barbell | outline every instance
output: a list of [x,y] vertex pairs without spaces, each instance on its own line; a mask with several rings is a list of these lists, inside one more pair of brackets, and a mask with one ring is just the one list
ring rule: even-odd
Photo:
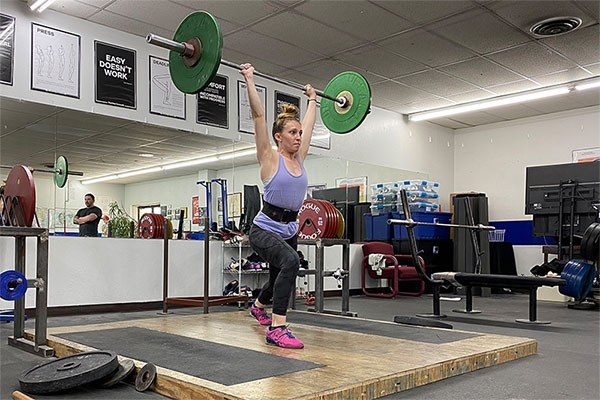
[[[146,38],[147,42],[170,51],[169,56],[169,67],[171,78],[176,87],[184,93],[193,94],[200,92],[208,86],[217,73],[220,64],[236,69],[241,70],[240,65],[221,59],[223,38],[219,23],[210,13],[203,11],[197,11],[187,16],[179,25],[172,40],[150,33]],[[366,78],[359,73],[352,71],[347,71],[339,74],[329,81],[324,90],[315,90],[316,94],[322,98],[320,110],[321,118],[325,126],[331,131],[337,133],[347,133],[357,128],[363,121],[370,111],[371,97],[371,90]],[[255,72],[256,76],[262,77],[301,90],[306,86],[262,73]]]
[[[66,157],[60,154],[56,159],[54,165],[52,169],[34,168],[29,168],[30,172],[35,172],[48,173],[53,174],[54,183],[55,183],[57,187],[62,188],[66,185],[68,179],[68,175],[83,176],[83,172],[70,171],[68,161]],[[11,169],[13,168],[13,166],[5,165],[0,165],[0,168]]]
[[439,223],[423,222],[415,221],[411,219],[390,219],[386,222],[391,225],[402,225],[411,227],[418,226],[433,226],[440,227],[459,228],[473,230],[491,231],[495,230],[495,226],[489,226],[481,224],[473,225],[464,225],[448,223]]

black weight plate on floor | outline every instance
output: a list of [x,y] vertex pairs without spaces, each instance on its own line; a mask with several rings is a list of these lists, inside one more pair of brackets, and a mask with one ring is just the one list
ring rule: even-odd
[[116,371],[112,373],[109,377],[105,379],[101,382],[100,386],[104,388],[108,388],[113,386],[122,381],[126,378],[134,371],[135,365],[133,361],[129,359],[125,359],[119,362],[119,365]]
[[135,384],[136,390],[142,392],[146,390],[151,386],[154,381],[156,377],[156,368],[152,363],[148,363],[141,368],[136,377]]
[[594,230],[595,226],[596,223],[593,223],[588,226],[584,232],[580,246],[580,253],[583,257],[587,259],[588,257],[587,248],[588,250],[588,243],[591,237]]
[[120,366],[116,354],[108,351],[92,351],[77,354],[49,361],[32,368],[23,373],[19,379],[21,390],[27,393],[34,394],[41,394],[59,392],[74,388],[100,380],[111,374]]
[[452,325],[435,320],[430,319],[426,318],[413,317],[409,316],[394,316],[394,322],[396,323],[408,325],[420,326],[440,328],[449,329],[453,329]]

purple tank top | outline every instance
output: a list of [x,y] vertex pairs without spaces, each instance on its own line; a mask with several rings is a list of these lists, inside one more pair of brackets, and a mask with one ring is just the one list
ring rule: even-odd
[[[280,153],[278,157],[279,161],[278,168],[275,174],[264,186],[264,201],[278,207],[294,211],[298,211],[302,205],[307,193],[308,179],[306,171],[301,163],[302,172],[299,176],[293,175],[287,170],[283,157]],[[262,229],[278,234],[284,239],[288,239],[292,237],[297,233],[298,227],[297,221],[286,223],[278,222],[273,220],[260,211],[252,222]]]

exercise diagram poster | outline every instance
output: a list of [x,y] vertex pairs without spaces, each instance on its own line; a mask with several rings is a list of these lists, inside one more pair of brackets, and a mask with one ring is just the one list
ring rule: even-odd
[[12,85],[13,81],[14,46],[14,34],[15,18],[4,14],[0,14],[0,83]]
[[135,50],[128,49],[97,41],[95,41],[96,81],[95,102],[136,109],[136,54]]
[[185,110],[185,94],[177,89],[172,80],[169,71],[169,61],[158,57],[150,56],[149,61],[150,69],[149,73],[150,79],[150,113],[181,119],[185,119],[186,115]]
[[60,30],[32,23],[31,70],[31,89],[72,97],[79,98],[80,94],[80,36]]
[[228,80],[226,76],[216,75],[207,87],[197,95],[197,123],[207,125],[223,128],[228,128]]
[[[254,134],[254,127],[253,120],[247,92],[247,87],[246,82],[238,81],[238,131],[246,133]],[[261,86],[255,85],[256,89],[258,93],[261,103],[265,110],[266,115],[266,88]]]

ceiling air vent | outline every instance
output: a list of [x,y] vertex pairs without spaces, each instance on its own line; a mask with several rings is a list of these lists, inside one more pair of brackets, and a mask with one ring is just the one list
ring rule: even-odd
[[530,28],[531,33],[538,37],[547,37],[565,34],[576,29],[581,25],[582,21],[580,18],[574,17],[554,17],[552,18],[546,19],[535,24]]

